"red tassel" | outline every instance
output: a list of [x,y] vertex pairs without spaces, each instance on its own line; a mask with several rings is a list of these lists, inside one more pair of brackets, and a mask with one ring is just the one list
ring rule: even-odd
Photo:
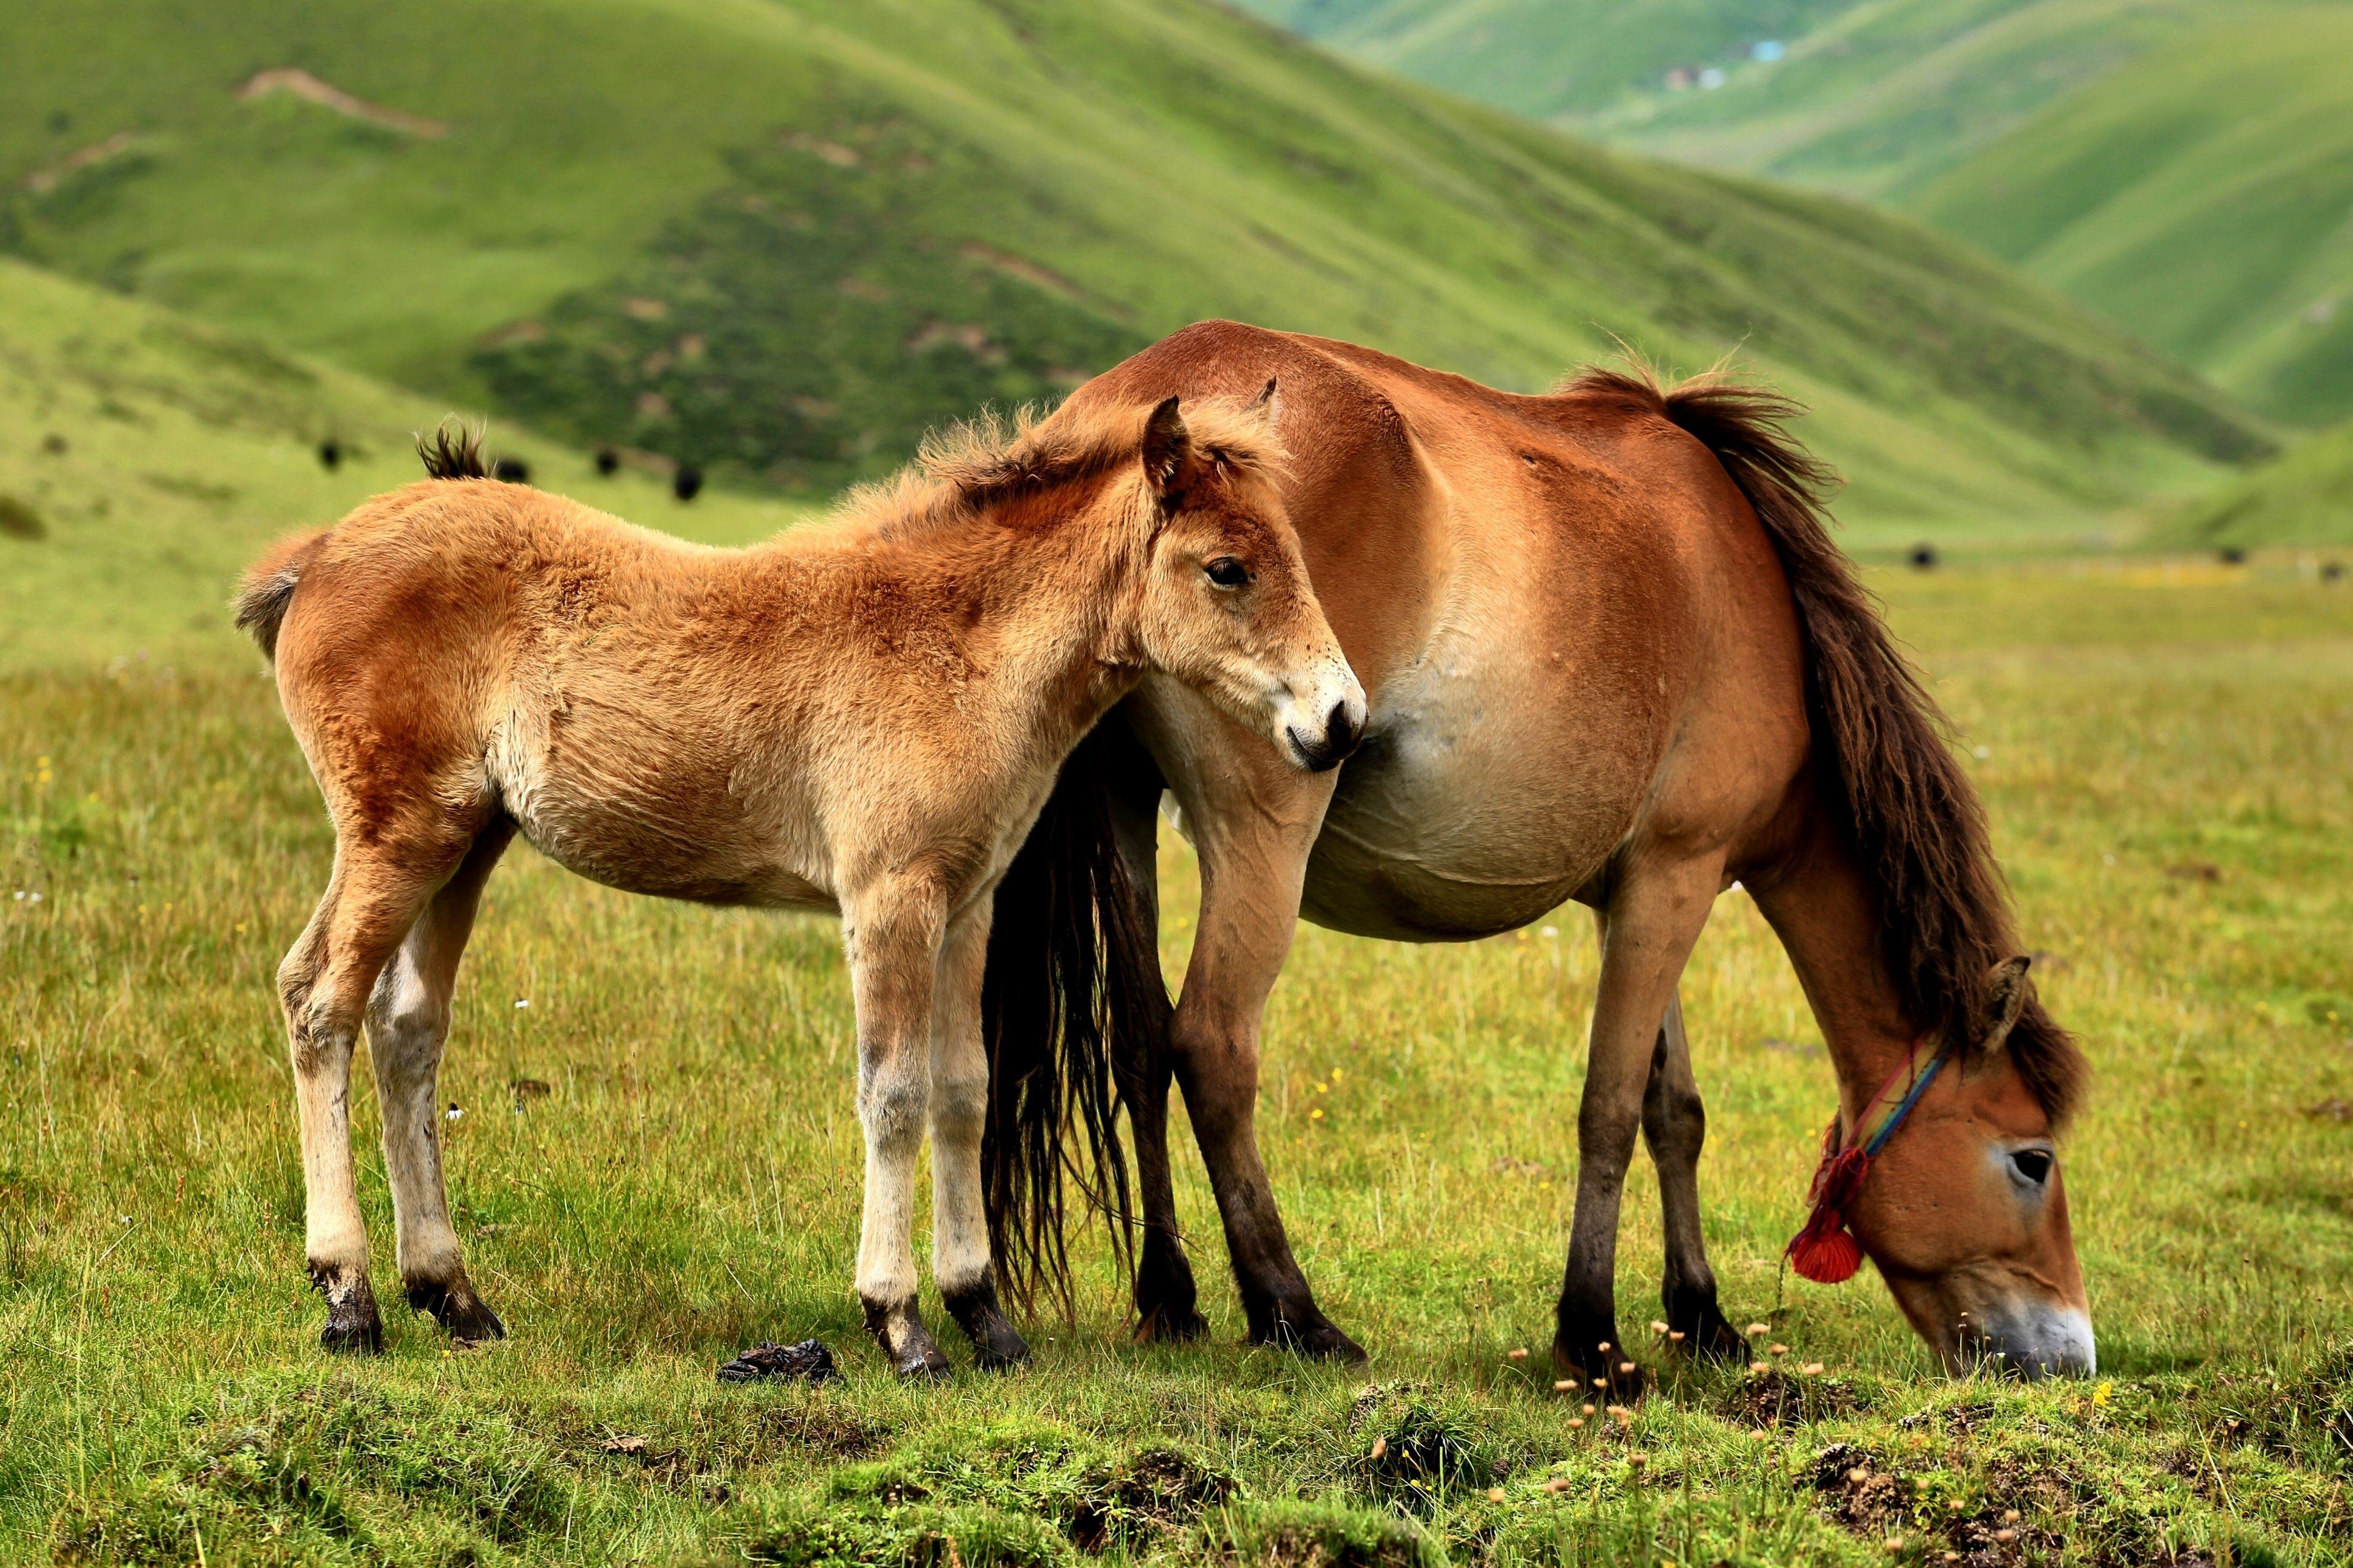
[[1801,1277],[1822,1284],[1837,1284],[1851,1279],[1859,1269],[1863,1254],[1858,1241],[1844,1226],[1842,1218],[1831,1211],[1819,1211],[1788,1247],[1791,1266]]
[[1845,1212],[1860,1191],[1867,1175],[1871,1157],[1859,1148],[1836,1152],[1840,1125],[1833,1120],[1826,1137],[1823,1156],[1809,1194],[1813,1207],[1805,1225],[1786,1248],[1792,1268],[1802,1277],[1826,1285],[1843,1282],[1857,1273],[1863,1255],[1859,1243],[1846,1226]]

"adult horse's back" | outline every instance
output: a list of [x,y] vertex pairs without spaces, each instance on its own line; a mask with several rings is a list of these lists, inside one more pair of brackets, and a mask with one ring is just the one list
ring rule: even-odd
[[[2094,1345],[2052,1141],[2081,1076],[2074,1047],[2031,996],[1974,793],[1940,737],[1940,721],[1825,532],[1817,500],[1828,474],[1782,433],[1788,404],[1705,379],[1666,392],[1641,377],[1590,372],[1552,396],[1514,396],[1345,343],[1212,321],[1183,331],[1084,385],[1058,416],[1280,383],[1280,428],[1294,460],[1283,490],[1319,597],[1372,701],[1365,743],[1340,773],[1307,775],[1171,682],[1146,680],[1066,768],[1048,820],[999,895],[1000,933],[1034,928],[1008,901],[1100,923],[1107,994],[1088,1012],[1086,965],[1062,965],[1063,1018],[1120,1026],[1145,1224],[1135,1294],[1145,1332],[1185,1338],[1201,1328],[1175,1216],[1165,1137],[1167,1083],[1179,1082],[1213,1183],[1253,1338],[1331,1355],[1362,1353],[1319,1310],[1292,1256],[1253,1135],[1260,1018],[1300,914],[1331,928],[1404,941],[1471,940],[1523,924],[1570,899],[1594,909],[1604,950],[1578,1131],[1577,1195],[1554,1353],[1564,1367],[1624,1390],[1641,1381],[1614,1324],[1614,1253],[1623,1179],[1639,1127],[1657,1160],[1666,1215],[1665,1313],[1690,1348],[1736,1354],[1702,1246],[1695,1170],[1704,1127],[1674,990],[1716,893],[1741,879],[1784,942],[1824,1033],[1840,1085],[1840,1117],[1799,1268],[1831,1278],[1858,1241],[1947,1365],[1990,1354],[2027,1371],[2089,1369]],[[1165,786],[1201,858],[1202,917],[1180,1004],[1170,1008],[1154,958],[1154,808]],[[1002,1055],[991,1149],[992,1219],[1007,1234],[1039,1233],[1022,1171],[1052,1152],[1035,1113],[1022,1122],[1019,1061]],[[1039,1025],[1033,940],[990,954],[1000,1052]]]

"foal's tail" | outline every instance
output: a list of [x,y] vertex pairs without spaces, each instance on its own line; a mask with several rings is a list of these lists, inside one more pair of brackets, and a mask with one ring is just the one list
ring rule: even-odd
[[[1750,503],[1778,554],[1794,598],[1806,644],[1808,706],[1817,745],[1825,753],[1824,784],[1843,795],[1859,858],[1882,903],[1885,961],[1914,1023],[1974,1047],[1985,1019],[1994,966],[2016,952],[2006,896],[1979,799],[1947,741],[1948,722],[1890,636],[1877,606],[1829,533],[1825,501],[1839,479],[1831,466],[1807,450],[1787,429],[1803,407],[1774,392],[1706,374],[1663,391],[1648,377],[1597,369],[1580,376],[1574,389],[1622,397],[1649,406],[1709,447]],[[2084,1068],[2072,1039],[2031,997],[2007,1041],[2021,1074],[2056,1121],[2077,1097]]]
[[1132,1074],[1126,1063],[1158,1026],[1143,988],[1161,984],[1155,934],[1145,930],[1113,827],[1107,772],[1112,738],[1099,728],[1066,759],[1048,804],[997,890],[982,1002],[991,1080],[982,1158],[991,1248],[1013,1296],[1029,1307],[1041,1291],[1068,1315],[1073,1310],[1066,1244],[1066,1174],[1106,1221],[1122,1269],[1133,1274],[1132,1213],[1126,1161],[1116,1122]]
[[271,548],[245,575],[235,601],[235,626],[250,634],[265,654],[274,660],[279,632],[304,569],[332,531],[322,531],[288,538]]
[[[324,530],[281,540],[246,573],[234,603],[234,626],[250,634],[267,656],[274,659],[279,633],[304,569],[332,530]],[[482,428],[447,417],[431,433],[417,435],[417,450],[429,479],[489,478],[482,454]]]

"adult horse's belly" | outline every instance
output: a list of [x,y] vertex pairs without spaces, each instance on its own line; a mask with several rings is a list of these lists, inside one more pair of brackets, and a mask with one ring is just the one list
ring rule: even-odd
[[1518,646],[1447,648],[1441,642],[1411,668],[1383,683],[1367,742],[1345,765],[1307,869],[1301,912],[1318,925],[1355,933],[1406,941],[1464,940],[1524,925],[1571,898],[1594,879],[1635,822],[1659,753],[1652,717],[1598,671],[1579,672],[1573,658]]

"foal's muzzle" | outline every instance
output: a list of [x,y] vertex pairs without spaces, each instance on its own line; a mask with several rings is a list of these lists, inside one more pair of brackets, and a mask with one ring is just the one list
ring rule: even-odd
[[1303,734],[1295,725],[1285,728],[1285,736],[1300,766],[1310,772],[1324,772],[1335,767],[1356,750],[1363,737],[1362,722],[1345,701],[1335,703],[1324,721],[1320,738]]

